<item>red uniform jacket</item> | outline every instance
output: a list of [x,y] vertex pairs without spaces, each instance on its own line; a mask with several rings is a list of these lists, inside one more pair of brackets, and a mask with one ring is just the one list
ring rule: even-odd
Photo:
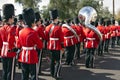
[[50,25],[46,27],[45,31],[47,43],[47,49],[52,50],[61,50],[62,49],[63,37],[62,30],[60,26],[52,24],[50,24]]
[[116,26],[116,36],[120,35],[119,34],[119,26]]
[[15,30],[16,28],[12,26],[8,25],[3,25],[5,26],[1,27],[0,33],[2,40],[2,44],[3,42],[1,53],[1,57],[12,57],[16,56],[16,53],[14,52],[8,52],[8,50],[13,50],[11,49],[15,48],[15,34],[16,36],[15,32],[17,32]]
[[35,29],[37,32],[41,40],[45,40],[45,34],[44,30],[45,32],[45,27],[42,25],[40,25],[35,28]]
[[110,39],[111,38],[110,27],[111,26],[106,26],[106,28],[105,26],[106,30],[107,34],[106,32],[105,37],[106,39]]
[[21,31],[22,29],[24,28],[19,26],[19,24],[16,28],[16,34],[15,39],[17,43],[18,41],[20,29]]
[[117,36],[116,29],[117,31],[117,27],[113,25],[111,27],[111,37],[116,37]]
[[79,41],[80,43],[80,35],[78,29],[77,30],[76,25],[71,25],[71,27],[76,33],[78,37],[75,37],[75,39],[76,39],[74,43],[77,44]]
[[[75,45],[77,43],[77,39],[73,32],[69,30],[66,26],[69,26],[66,24],[62,26],[62,30],[64,38],[64,47]],[[75,31],[72,26],[71,28]]]
[[19,35],[20,30],[24,27],[20,27],[19,24],[16,28],[16,36],[20,36]]
[[0,57],[1,55],[1,51],[3,43],[2,42],[1,33],[0,36]]
[[96,27],[98,28],[97,29],[101,32],[102,36],[103,39],[101,40],[105,41],[105,37],[106,31],[104,26],[100,25]]
[[19,32],[19,36],[17,44],[18,48],[21,48],[22,50],[19,55],[18,61],[23,62],[21,63],[33,64],[38,63],[38,54],[36,50],[36,47],[40,49],[42,49],[43,45],[41,40],[40,40],[38,35],[37,32],[32,29],[27,27],[28,28],[24,28]]
[[118,34],[116,35],[120,36],[120,24],[118,27]]
[[77,33],[79,37],[78,38],[78,42],[83,42],[84,38],[85,38],[85,34],[81,25],[76,25]]
[[85,32],[86,37],[84,47],[87,48],[97,48],[99,43],[99,37],[98,36],[94,31],[86,29]]

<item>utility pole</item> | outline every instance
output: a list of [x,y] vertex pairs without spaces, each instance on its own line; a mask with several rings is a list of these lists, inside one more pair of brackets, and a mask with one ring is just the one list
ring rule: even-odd
[[115,17],[115,0],[113,0],[113,17]]

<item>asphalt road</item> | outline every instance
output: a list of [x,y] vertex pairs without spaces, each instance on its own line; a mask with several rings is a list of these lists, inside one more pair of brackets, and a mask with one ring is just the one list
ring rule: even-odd
[[[104,53],[104,56],[97,56],[96,54],[95,59],[95,68],[91,69],[92,68],[85,68],[85,58],[83,57],[79,60],[75,60],[76,65],[72,66],[70,66],[62,65],[61,72],[61,77],[63,78],[59,80],[120,80],[120,48],[118,45],[117,47],[113,49],[109,49],[109,53]],[[39,80],[56,80],[50,76],[49,65],[49,64],[45,58],[43,61],[42,69],[42,73],[44,74],[40,75],[39,76]],[[16,67],[16,69],[15,80],[21,80],[21,70]],[[1,79],[2,71],[2,67],[0,62],[0,80],[3,80]]]

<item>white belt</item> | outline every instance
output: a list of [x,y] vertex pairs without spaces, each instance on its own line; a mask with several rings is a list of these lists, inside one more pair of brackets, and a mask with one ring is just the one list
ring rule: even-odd
[[73,38],[75,36],[65,36],[67,37],[63,37],[66,38]]
[[31,50],[35,49],[35,47],[22,47],[23,50]]
[[42,40],[42,37],[40,37],[40,40]]
[[50,40],[59,40],[59,38],[50,38]]
[[4,45],[8,45],[8,42],[3,42]]
[[85,39],[91,40],[95,40],[95,38],[87,38]]
[[112,31],[115,33],[117,31]]

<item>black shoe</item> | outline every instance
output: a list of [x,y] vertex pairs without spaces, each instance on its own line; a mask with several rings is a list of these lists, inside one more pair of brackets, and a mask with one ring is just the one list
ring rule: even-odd
[[65,62],[64,61],[63,65],[69,65],[69,63]]
[[45,74],[41,72],[39,73],[37,74],[39,75],[43,75]]
[[90,66],[86,66],[86,68],[90,68]]
[[75,65],[74,62],[69,63],[70,66],[74,66]]
[[77,60],[80,60],[82,58],[78,57],[77,56]]
[[94,68],[93,62],[90,66],[90,68]]
[[63,78],[59,76],[55,76],[57,77],[53,77],[57,80],[61,80]]

